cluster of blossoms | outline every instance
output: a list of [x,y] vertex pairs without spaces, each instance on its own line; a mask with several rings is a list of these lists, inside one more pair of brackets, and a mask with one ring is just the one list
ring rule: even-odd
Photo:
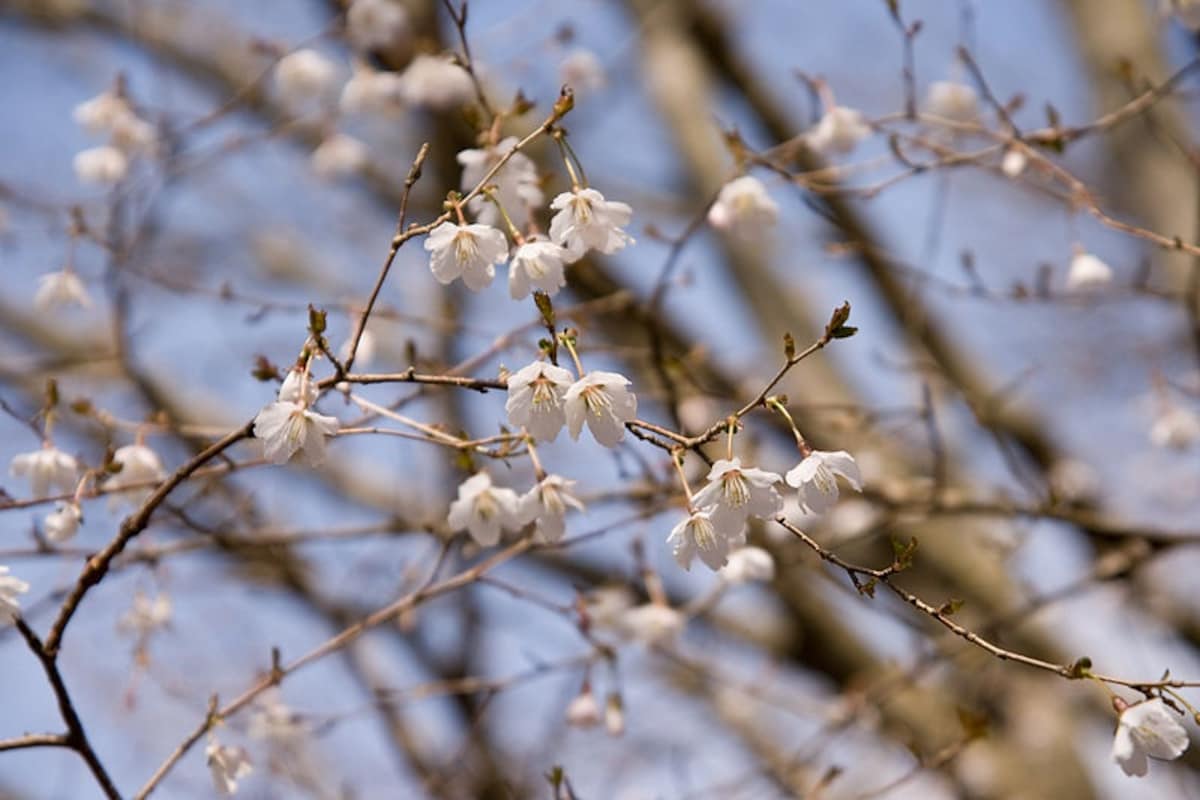
[[125,179],[129,172],[132,159],[153,154],[159,145],[156,127],[139,116],[119,86],[116,90],[107,91],[78,105],[73,112],[74,120],[89,134],[108,137],[110,143],[82,151],[75,156],[74,169],[81,182],[101,185],[114,185]]

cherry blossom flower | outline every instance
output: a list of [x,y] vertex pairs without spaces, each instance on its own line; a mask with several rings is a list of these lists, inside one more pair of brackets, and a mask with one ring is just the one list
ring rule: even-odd
[[536,237],[527,240],[514,250],[509,267],[509,286],[510,294],[513,299],[522,299],[530,294],[531,289],[539,290],[552,297],[566,284],[564,262],[570,258],[570,254],[562,247],[541,237]]
[[953,80],[935,81],[930,85],[926,98],[926,108],[929,113],[952,121],[969,122],[974,120],[978,113],[978,97],[975,89],[964,83]]
[[517,509],[517,515],[523,525],[535,521],[535,541],[542,543],[552,543],[561,540],[565,531],[565,517],[568,507],[583,511],[585,505],[574,495],[573,488],[577,482],[557,475],[548,475],[519,499]]
[[536,361],[511,374],[507,379],[508,395],[505,408],[511,425],[525,428],[538,441],[554,441],[566,420],[564,406],[566,393],[572,384],[571,372],[546,362]]
[[573,383],[564,396],[564,408],[567,426],[572,439],[578,439],[585,422],[597,442],[606,447],[613,447],[623,439],[625,434],[624,424],[636,419],[637,407],[636,396],[626,388],[631,382],[621,374],[594,370]]
[[105,487],[115,491],[112,496],[114,500],[122,496],[132,504],[139,504],[152,493],[152,488],[129,489],[121,492],[124,487],[160,481],[165,477],[165,470],[157,454],[147,446],[140,444],[135,444],[122,447],[116,450],[113,456],[113,463],[121,467],[120,471],[109,476]]
[[278,744],[288,744],[307,734],[309,727],[303,717],[283,702],[280,692],[277,689],[262,693],[256,702],[254,711],[249,720],[247,732],[253,738],[267,741]]
[[763,236],[776,223],[778,216],[778,206],[770,197],[761,181],[749,174],[733,179],[724,185],[708,212],[707,219],[714,228],[724,231],[743,239],[752,239]]
[[451,504],[447,521],[451,531],[467,530],[471,537],[482,547],[490,547],[498,543],[503,530],[518,531],[523,525],[518,510],[518,497],[513,490],[494,486],[489,475],[480,471],[459,485],[457,499]]
[[26,593],[30,584],[11,575],[7,566],[0,565],[0,622],[11,622],[20,614],[19,595]]
[[583,728],[593,727],[599,723],[601,718],[600,708],[590,687],[585,686],[581,692],[569,703],[565,711],[565,719],[568,724],[574,727]]
[[686,570],[690,570],[693,559],[698,556],[704,564],[714,571],[726,564],[727,558],[731,550],[744,542],[744,534],[740,526],[736,532],[718,531],[712,522],[713,506],[690,513],[674,527],[667,539],[677,563]]
[[299,403],[305,405],[310,405],[316,400],[316,388],[312,381],[306,379],[303,368],[299,367],[294,367],[287,372],[278,391],[277,400],[281,402]]
[[592,51],[578,47],[568,54],[561,63],[559,68],[560,82],[569,86],[578,94],[603,88],[607,82],[606,75],[599,59]]
[[1112,747],[1112,756],[1126,774],[1132,776],[1145,776],[1149,770],[1148,758],[1163,760],[1172,760],[1180,757],[1189,746],[1189,738],[1186,730],[1168,710],[1160,697],[1125,707],[1121,712]]
[[81,151],[74,157],[73,168],[80,182],[103,185],[110,185],[118,183],[128,175],[129,162],[125,153],[113,146],[106,145]]
[[254,436],[264,442],[264,457],[277,464],[287,463],[297,451],[302,452],[303,460],[313,466],[319,465],[325,457],[326,438],[337,433],[339,426],[337,418],[320,414],[298,402],[273,402],[264,407],[254,419]]
[[830,154],[847,154],[854,150],[858,143],[870,136],[872,130],[859,110],[843,106],[832,106],[822,117],[814,128],[807,134],[806,139],[810,147],[820,152]]
[[1001,161],[1001,170],[1007,177],[1015,179],[1021,175],[1027,166],[1028,158],[1022,150],[1014,147],[1006,150]]
[[65,269],[44,274],[39,279],[39,285],[34,297],[34,308],[43,312],[74,304],[84,308],[90,308],[92,304],[90,296],[83,282],[73,270]]
[[337,79],[338,70],[334,63],[317,51],[305,48],[290,53],[281,58],[275,67],[275,82],[281,96],[287,101],[295,103],[322,98],[328,95]]
[[401,4],[392,0],[353,0],[347,12],[347,31],[350,41],[356,48],[367,50],[392,46],[409,38],[411,34],[411,27],[407,9]]
[[206,746],[205,755],[215,789],[220,795],[231,796],[237,792],[238,781],[251,773],[253,769],[247,753],[243,748],[221,745],[214,736]]
[[[710,520],[718,535],[727,539],[737,539],[742,536],[743,527],[750,516],[767,517],[777,515],[782,509],[782,499],[773,485],[781,480],[778,474],[756,468],[742,467],[740,458],[716,460],[707,477],[709,483],[693,496],[693,506],[697,508],[711,508]],[[724,552],[720,563],[724,563]]]
[[1083,290],[1099,288],[1111,283],[1113,276],[1113,271],[1107,264],[1094,255],[1084,252],[1077,252],[1071,260],[1066,282],[1067,288],[1071,290]]
[[77,533],[82,520],[82,511],[78,503],[73,501],[58,503],[55,511],[48,514],[43,521],[43,526],[46,538],[49,542],[56,543],[67,541],[74,537]]
[[508,242],[502,232],[490,226],[479,224],[458,225],[445,221],[430,232],[423,247],[431,253],[430,267],[435,278],[442,284],[448,284],[461,277],[468,288],[476,292],[487,287],[495,276],[494,264],[503,264],[508,256]]
[[610,254],[636,241],[621,228],[628,224],[632,215],[632,208],[625,203],[606,200],[600,192],[594,189],[577,187],[571,191],[559,194],[551,203],[551,209],[557,211],[550,223],[550,238],[568,250],[571,261],[577,260],[590,248],[605,254]]
[[53,489],[58,489],[63,493],[75,490],[78,473],[78,465],[74,457],[47,442],[41,449],[17,455],[11,460],[10,473],[15,477],[27,477],[30,483],[34,498],[48,497]]
[[720,577],[728,584],[738,584],[750,582],[768,582],[774,579],[775,573],[775,563],[771,554],[762,548],[751,546],[739,548],[729,554],[727,564],[719,571]]
[[[531,209],[542,205],[544,199],[536,166],[530,158],[521,152],[514,152],[489,181],[495,188],[498,201],[518,225],[527,220]],[[463,150],[456,157],[463,168],[460,185],[464,194],[473,190],[487,174],[518,142],[517,137],[506,137],[491,147]],[[496,205],[481,194],[472,198],[467,206],[478,222],[487,225],[498,225],[502,218]]]
[[474,88],[470,76],[448,57],[425,54],[418,54],[401,75],[403,97],[410,105],[427,107],[436,110],[447,110],[467,102],[473,96]]
[[399,73],[378,70],[366,65],[357,65],[352,76],[343,87],[339,100],[339,108],[345,114],[387,114],[397,112],[402,106],[403,100],[402,81]]
[[1172,404],[1156,418],[1149,431],[1149,438],[1156,447],[1176,449],[1187,449],[1200,438],[1200,417],[1188,409]]
[[96,135],[111,132],[119,117],[131,113],[128,104],[125,99],[110,91],[106,91],[77,105],[72,112],[72,117],[86,132]]
[[844,451],[821,451],[813,450],[786,474],[786,482],[799,490],[801,505],[810,513],[821,514],[833,507],[840,495],[836,476],[841,476],[857,491],[861,491],[861,476],[853,456]]
[[157,594],[153,600],[139,590],[134,596],[132,607],[122,615],[118,622],[118,629],[123,632],[130,633],[143,638],[168,624],[171,618],[173,609],[170,596],[164,593]]
[[153,152],[158,146],[158,131],[152,123],[142,119],[131,112],[117,116],[111,127],[111,144],[118,148],[128,155],[148,154]]
[[368,147],[361,141],[348,135],[337,133],[325,138],[312,153],[310,161],[314,173],[320,178],[327,180],[352,175],[360,171],[368,162]]
[[653,603],[633,607],[625,612],[621,619],[621,628],[634,640],[647,644],[655,644],[673,639],[679,635],[685,624],[685,618],[681,613],[667,606]]

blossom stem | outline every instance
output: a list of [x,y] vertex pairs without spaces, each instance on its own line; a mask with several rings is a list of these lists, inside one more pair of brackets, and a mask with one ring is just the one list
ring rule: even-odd
[[530,457],[531,462],[535,472],[535,476],[538,484],[546,478],[546,473],[538,456],[533,437],[529,435],[525,435],[525,441],[526,447]]
[[738,421],[737,416],[732,416],[727,419],[726,425],[727,435],[727,442],[726,459],[733,460],[733,451],[734,437],[737,431]]
[[560,129],[556,129],[553,135],[555,140],[559,147],[574,190],[578,190],[581,186],[585,188],[589,185],[584,169],[577,156],[567,141],[565,135]]
[[672,453],[672,463],[679,477],[685,496],[687,497],[689,509],[691,509],[693,496],[685,473],[683,469],[683,451],[678,449]]
[[770,396],[764,401],[768,408],[777,412],[788,422],[798,447],[803,457],[807,457],[814,451],[800,432],[793,418],[781,400],[776,396]]
[[568,351],[573,361],[578,378],[582,378],[585,374],[579,357],[575,348],[573,338],[564,333],[557,337]]
[[497,208],[503,219],[508,229],[510,235],[518,246],[524,244],[524,238],[515,225],[501,202],[500,201],[494,186],[489,186],[482,191],[489,201],[493,203]]

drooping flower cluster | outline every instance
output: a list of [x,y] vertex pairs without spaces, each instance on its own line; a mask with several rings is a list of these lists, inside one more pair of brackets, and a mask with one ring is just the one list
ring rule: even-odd
[[613,447],[623,439],[626,423],[636,419],[637,398],[628,388],[630,381],[621,374],[595,370],[574,381],[568,370],[543,362],[534,362],[509,376],[506,409],[511,425],[524,427],[538,441],[553,441],[565,424],[572,438],[577,440],[585,424],[597,442],[607,447]]
[[128,175],[132,157],[152,154],[158,145],[158,135],[155,126],[138,116],[134,108],[122,91],[107,91],[76,106],[73,113],[74,120],[89,134],[108,137],[110,143],[82,151],[75,156],[73,165],[80,182],[107,185],[119,183]]
[[573,494],[576,482],[557,475],[546,475],[524,495],[519,496],[512,489],[495,486],[487,472],[478,472],[459,485],[457,499],[451,504],[447,521],[449,528],[456,532],[465,530],[480,547],[496,546],[504,532],[516,532],[530,524],[534,524],[534,540],[540,543],[552,543],[561,540],[565,532],[565,517],[568,509],[584,510],[584,504]]
[[15,456],[10,465],[10,473],[15,477],[26,477],[30,484],[33,498],[49,497],[53,488],[65,493],[75,490],[79,467],[74,457],[55,447],[48,440],[41,449]]
[[[544,199],[536,166],[528,156],[518,151],[512,154],[489,180],[488,185],[494,186],[496,199],[517,225],[522,225],[533,209],[541,205]],[[514,137],[506,137],[494,145],[478,149],[469,149],[458,153],[457,160],[462,167],[461,188],[464,193],[472,191],[519,141]],[[501,222],[500,208],[481,193],[468,201],[468,208],[480,224],[494,226]]]
[[1188,748],[1189,738],[1186,730],[1166,707],[1161,699],[1155,698],[1141,703],[1125,706],[1120,714],[1112,748],[1112,757],[1127,775],[1141,777],[1148,773],[1150,758],[1161,760],[1172,760],[1181,756]]
[[774,487],[782,478],[777,474],[755,468],[742,466],[740,459],[735,457],[716,461],[707,476],[708,484],[691,498],[691,514],[673,529],[668,539],[677,562],[685,569],[690,569],[693,559],[697,557],[714,571],[725,565],[731,551],[745,543],[747,521],[752,517],[764,518],[777,515],[782,509],[782,499]]

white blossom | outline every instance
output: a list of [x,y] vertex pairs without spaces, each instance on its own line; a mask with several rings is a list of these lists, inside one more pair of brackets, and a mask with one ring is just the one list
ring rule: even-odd
[[216,790],[219,794],[229,796],[237,793],[238,781],[252,772],[252,765],[244,748],[222,745],[213,737],[208,743],[205,750],[206,761]]
[[604,87],[607,81],[603,67],[599,59],[592,51],[578,47],[568,54],[561,63],[559,69],[561,83],[568,85],[578,94],[588,91],[593,91]]
[[1001,163],[1001,170],[1007,177],[1015,179],[1020,176],[1027,166],[1028,159],[1023,150],[1013,147],[1007,149],[1004,154]]
[[308,726],[302,716],[297,713],[284,703],[278,690],[271,690],[261,695],[256,702],[254,711],[249,720],[247,733],[253,738],[280,744],[286,744],[294,741],[308,732]]
[[708,211],[707,219],[714,228],[724,231],[746,240],[754,239],[762,236],[775,225],[778,217],[778,207],[768,194],[764,185],[755,177],[747,175],[732,179],[722,187],[715,201]]
[[855,109],[843,106],[834,106],[824,113],[816,126],[807,134],[806,139],[810,147],[820,152],[830,154],[846,154],[852,152],[857,144],[871,135],[872,129],[866,122],[862,113]]
[[566,248],[572,261],[577,260],[590,248],[605,254],[610,254],[634,242],[634,238],[621,229],[631,220],[632,208],[625,203],[606,200],[600,192],[594,189],[577,187],[570,192],[564,192],[555,197],[550,207],[557,212],[551,220],[549,233],[552,240]]
[[744,543],[744,532],[741,526],[735,531],[717,530],[712,522],[713,506],[692,512],[674,527],[667,539],[677,563],[686,570],[690,570],[691,563],[696,556],[711,569],[716,571],[726,564],[728,555],[732,549]]
[[467,103],[474,93],[473,85],[470,77],[464,69],[445,56],[418,54],[401,75],[403,99],[411,105],[428,107],[434,110],[445,110]]
[[930,85],[926,98],[926,110],[933,115],[957,122],[969,122],[974,120],[978,113],[978,96],[974,88],[964,83],[953,80],[937,81]]
[[337,433],[339,426],[337,418],[320,414],[300,403],[292,402],[273,402],[264,407],[254,419],[254,436],[264,442],[264,457],[277,464],[285,463],[300,450],[305,462],[313,466],[320,464],[324,459],[326,448],[326,438]]
[[1163,760],[1173,760],[1182,755],[1189,745],[1189,738],[1186,730],[1168,710],[1161,699],[1157,698],[1128,706],[1120,714],[1112,748],[1112,756],[1127,775],[1140,777],[1146,775],[1149,769],[1148,758]]
[[538,441],[554,441],[566,420],[564,407],[566,394],[572,383],[571,372],[547,362],[536,361],[509,375],[507,379],[508,396],[505,407],[511,425],[525,428]]
[[[528,219],[531,209],[542,205],[544,198],[536,166],[532,160],[522,152],[514,152],[489,181],[495,188],[497,199],[512,219],[519,225]],[[470,193],[488,173],[518,142],[517,137],[508,137],[487,148],[465,150],[458,153],[457,160],[463,168],[460,184],[463,194]],[[472,198],[467,206],[478,222],[488,225],[498,225],[502,219],[496,204],[481,194]]]
[[[114,464],[120,466],[120,470],[107,479],[106,488],[113,490],[121,490],[126,487],[160,481],[165,477],[165,470],[157,454],[147,446],[138,444],[124,446],[116,450],[112,460]],[[148,487],[114,492],[112,498],[125,497],[130,503],[139,504],[151,493],[152,489]]]
[[339,108],[345,114],[385,114],[397,112],[403,104],[402,80],[398,73],[378,70],[366,65],[359,65],[344,86],[339,99]]
[[156,127],[151,123],[139,117],[131,111],[117,117],[111,128],[111,143],[128,155],[148,154],[153,152],[158,146],[158,132]]
[[129,163],[126,154],[116,147],[106,145],[81,151],[75,155],[73,163],[74,170],[80,182],[103,185],[117,184],[128,175]]
[[802,507],[810,513],[819,514],[826,512],[835,505],[839,496],[837,477],[841,476],[857,491],[861,491],[861,478],[859,469],[853,457],[845,451],[822,451],[814,450],[786,474],[786,482],[799,490]]
[[565,711],[565,719],[568,725],[580,728],[592,727],[598,724],[601,718],[600,708],[591,689],[585,687],[568,705]]
[[775,573],[775,563],[771,554],[762,548],[751,546],[746,546],[738,549],[729,554],[728,561],[719,573],[722,579],[731,584],[737,584],[751,582],[768,582],[774,579]]
[[1107,264],[1094,255],[1084,252],[1078,252],[1071,260],[1066,282],[1067,288],[1071,290],[1082,290],[1098,288],[1111,283],[1113,276],[1113,271]]
[[306,378],[304,369],[300,367],[292,367],[286,374],[278,391],[277,400],[281,402],[299,403],[307,406],[316,400],[316,388],[313,382]]
[[450,530],[455,531],[467,530],[471,537],[482,547],[493,546],[499,542],[502,530],[516,531],[522,527],[518,506],[518,497],[513,490],[494,486],[489,475],[480,471],[459,485],[457,499],[451,503],[447,520]]
[[594,370],[571,385],[564,396],[564,407],[567,426],[572,439],[578,439],[585,423],[598,443],[606,447],[613,447],[624,438],[625,431],[624,424],[636,419],[637,407],[636,396],[626,388],[631,382],[621,374]]
[[634,607],[625,612],[621,619],[621,628],[633,639],[646,644],[654,644],[676,638],[684,627],[685,619],[681,613],[667,606],[651,603]]
[[66,269],[43,274],[39,279],[39,285],[34,297],[34,307],[39,311],[48,311],[74,304],[84,308],[91,308],[92,302],[85,285],[76,272],[70,269]]
[[1172,404],[1156,418],[1149,431],[1149,438],[1157,448],[1186,449],[1200,439],[1200,417],[1188,409]]
[[570,258],[570,254],[562,247],[541,237],[535,237],[527,240],[514,251],[509,266],[509,286],[510,294],[513,299],[522,299],[529,295],[531,290],[540,290],[553,298],[566,283],[564,262]]
[[368,147],[361,141],[348,135],[337,133],[325,138],[311,154],[310,162],[314,172],[319,178],[328,180],[352,175],[363,169],[368,162]]
[[275,81],[280,94],[286,101],[295,103],[322,98],[330,93],[337,78],[338,69],[333,62],[315,50],[305,48],[290,53],[281,58],[275,67]]
[[113,127],[120,116],[131,113],[126,100],[109,90],[77,105],[72,112],[73,120],[87,132],[95,135],[111,132]]
[[476,292],[487,287],[495,276],[494,264],[503,264],[508,256],[508,242],[503,233],[495,228],[480,224],[457,225],[447,221],[436,227],[428,236],[423,247],[431,253],[430,267],[435,278],[442,284],[448,284],[461,277],[468,288]]
[[[749,517],[768,517],[776,515],[782,510],[782,499],[773,485],[781,480],[778,474],[756,468],[742,467],[740,458],[716,460],[707,476],[708,484],[693,496],[693,505],[698,508],[712,508],[710,519],[718,534],[728,539],[736,539],[742,535],[742,529]],[[724,564],[724,553],[720,562]]]
[[517,516],[524,525],[535,521],[535,541],[542,543],[552,543],[561,540],[565,531],[565,517],[568,507],[583,511],[584,505],[575,495],[573,489],[577,482],[557,475],[548,475],[518,500]]
[[26,593],[30,584],[11,575],[7,566],[0,565],[0,623],[13,621],[20,612],[19,595]]
[[33,497],[40,498],[49,496],[52,489],[57,489],[64,493],[75,490],[78,473],[78,465],[74,457],[46,442],[42,449],[16,455],[11,461],[10,472],[14,477],[25,477],[29,480]]
[[407,9],[401,4],[393,0],[353,0],[347,13],[347,33],[352,44],[359,49],[366,50],[389,47],[408,38],[412,32]]
[[70,540],[77,534],[82,518],[82,511],[78,503],[72,501],[57,503],[56,510],[46,515],[43,524],[44,531],[47,540],[53,543],[59,543]]
[[134,596],[132,607],[122,615],[118,622],[118,630],[144,637],[168,624],[172,616],[173,606],[169,595],[165,593],[157,594],[153,600],[139,590]]

